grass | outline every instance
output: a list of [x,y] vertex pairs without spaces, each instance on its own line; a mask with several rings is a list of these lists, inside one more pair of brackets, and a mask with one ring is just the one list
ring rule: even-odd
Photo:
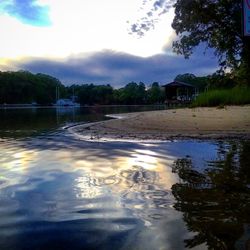
[[250,87],[234,87],[236,88],[228,89],[223,89],[211,90],[203,93],[199,95],[195,101],[191,104],[191,107],[199,107],[197,106],[206,107],[216,106],[233,105],[237,105],[250,104]]

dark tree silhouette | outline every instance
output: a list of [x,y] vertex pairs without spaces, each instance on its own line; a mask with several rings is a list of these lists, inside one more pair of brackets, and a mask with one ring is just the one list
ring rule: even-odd
[[174,163],[173,171],[179,175],[181,182],[172,186],[172,192],[176,199],[175,208],[183,213],[184,221],[186,222],[188,229],[196,234],[190,239],[185,240],[186,247],[191,248],[199,245],[205,243],[209,249],[235,249],[240,245],[245,247],[239,249],[248,249],[250,242],[250,235],[246,236],[247,232],[245,227],[249,226],[250,220],[250,190],[249,186],[250,182],[250,142],[236,143],[238,142],[227,145],[221,144],[219,148],[218,158],[214,161],[207,162],[207,167],[203,173],[195,170],[190,157],[179,159]]

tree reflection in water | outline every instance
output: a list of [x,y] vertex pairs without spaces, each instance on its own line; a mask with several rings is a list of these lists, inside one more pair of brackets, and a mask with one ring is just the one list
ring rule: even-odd
[[241,142],[219,143],[217,160],[213,161],[207,162],[205,170],[203,172],[195,170],[195,166],[193,166],[192,159],[188,156],[181,159],[177,159],[174,163],[172,171],[180,176],[180,181],[172,186],[172,191],[176,201],[174,206],[179,211],[183,212],[184,219],[189,230],[196,233],[192,238],[184,240],[187,248],[191,248],[205,243],[209,249],[250,249],[250,141]]

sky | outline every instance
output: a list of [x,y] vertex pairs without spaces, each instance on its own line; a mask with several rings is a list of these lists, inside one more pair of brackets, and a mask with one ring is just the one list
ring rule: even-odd
[[174,9],[172,5],[172,0],[62,0],[0,0],[0,25],[1,29],[0,50],[0,71],[15,70],[27,70],[33,73],[44,73],[56,77],[66,85],[87,83],[104,84],[110,84],[115,87],[120,87],[131,81],[142,82],[149,84],[155,81],[163,84],[173,80],[177,74],[190,73],[198,75],[204,75],[213,73],[218,68],[217,59],[209,49],[204,57],[203,47],[198,47],[191,58],[187,60],[180,55],[173,54],[172,43],[177,37],[171,26],[174,15]]

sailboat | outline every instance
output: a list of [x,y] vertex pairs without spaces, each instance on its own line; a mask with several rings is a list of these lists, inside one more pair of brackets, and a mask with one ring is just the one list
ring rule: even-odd
[[57,85],[56,90],[56,104],[55,102],[54,106],[65,107],[80,107],[80,104],[75,102],[74,99],[75,99],[74,92],[74,88],[73,91],[73,95],[71,99],[67,99],[67,98],[60,99],[60,95],[59,88]]

